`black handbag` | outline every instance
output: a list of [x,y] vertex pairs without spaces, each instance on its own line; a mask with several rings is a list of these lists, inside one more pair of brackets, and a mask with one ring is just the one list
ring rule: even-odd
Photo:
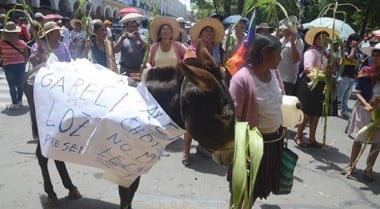
[[291,191],[293,184],[294,172],[296,164],[298,159],[298,155],[292,151],[287,147],[287,142],[284,142],[283,153],[280,171],[280,183],[279,187],[274,190],[273,194],[279,195],[284,194],[289,194]]

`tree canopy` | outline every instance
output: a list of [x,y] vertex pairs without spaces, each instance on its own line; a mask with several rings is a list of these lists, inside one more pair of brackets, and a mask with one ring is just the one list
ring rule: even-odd
[[[349,3],[359,7],[359,12],[354,7],[348,6],[339,6],[336,18],[343,20],[348,23],[359,33],[363,34],[366,32],[380,28],[380,13],[376,12],[380,10],[380,4],[378,4],[377,0],[338,0],[338,3]],[[194,18],[198,19],[209,16],[213,13],[217,13],[226,17],[235,14],[242,14],[243,6],[246,0],[192,0],[193,4],[193,8],[192,9]],[[325,6],[335,2],[332,0],[276,0],[286,8],[288,15],[295,15],[300,18],[302,22],[309,22],[318,17],[321,11]],[[262,8],[257,11],[257,23],[267,22],[273,25],[277,24],[273,14],[267,13],[269,12]],[[280,19],[285,16],[279,10],[278,14]],[[324,16],[332,17],[332,11],[330,11]],[[269,0],[255,0],[258,2],[264,2]]]

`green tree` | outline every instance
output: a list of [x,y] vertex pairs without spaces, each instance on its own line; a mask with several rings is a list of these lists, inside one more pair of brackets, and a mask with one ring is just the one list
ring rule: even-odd
[[[355,5],[361,10],[357,11],[352,7],[346,6],[339,7],[340,11],[345,12],[343,13],[337,14],[337,18],[345,21],[352,26],[354,30],[362,35],[366,32],[380,28],[380,13],[376,11],[380,11],[380,5],[377,0],[339,0],[338,3],[350,3]],[[307,6],[305,12],[305,22],[309,22],[318,17],[321,10],[327,5],[335,1],[329,0],[319,0],[318,2],[314,2]],[[325,16],[332,17],[332,12],[330,12]]]
[[[356,5],[361,11],[356,11],[352,6],[341,6],[338,10],[344,12],[336,14],[338,19],[344,20],[352,26],[354,30],[363,35],[367,32],[380,28],[380,11],[380,7],[379,0],[338,0],[339,3],[350,3]],[[198,19],[209,16],[212,13],[217,13],[226,16],[233,14],[241,14],[243,9],[244,3],[249,0],[195,0],[193,10],[194,17]],[[307,6],[303,7],[304,10],[302,22],[309,22],[318,17],[322,9],[327,5],[335,2],[335,0],[306,0]],[[300,16],[300,0],[276,0],[285,7],[289,15],[293,15]],[[264,9],[259,9],[257,12],[257,22],[267,22],[273,25],[276,24],[276,18]],[[284,18],[283,12],[278,12],[279,16],[278,19]],[[324,16],[332,17],[332,12],[330,11]],[[257,0],[260,1],[269,1],[267,0]],[[279,11],[279,8],[275,9]]]

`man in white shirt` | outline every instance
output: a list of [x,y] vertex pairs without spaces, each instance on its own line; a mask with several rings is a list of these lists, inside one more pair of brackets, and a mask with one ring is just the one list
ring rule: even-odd
[[279,71],[284,85],[286,95],[292,94],[298,75],[298,67],[303,54],[304,44],[302,39],[297,38],[297,24],[298,22],[296,16],[289,16],[289,19],[284,19],[280,21],[280,29],[283,36],[280,40],[281,44],[282,42],[281,55],[282,59],[278,66]]

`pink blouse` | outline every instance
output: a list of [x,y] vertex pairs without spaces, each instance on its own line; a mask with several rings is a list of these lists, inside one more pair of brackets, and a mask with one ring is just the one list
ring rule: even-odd
[[304,69],[305,71],[309,71],[312,70],[313,67],[318,67],[320,70],[325,71],[326,68],[328,63],[328,60],[326,56],[321,56],[321,54],[319,50],[314,48],[310,49],[308,49],[304,54]]

